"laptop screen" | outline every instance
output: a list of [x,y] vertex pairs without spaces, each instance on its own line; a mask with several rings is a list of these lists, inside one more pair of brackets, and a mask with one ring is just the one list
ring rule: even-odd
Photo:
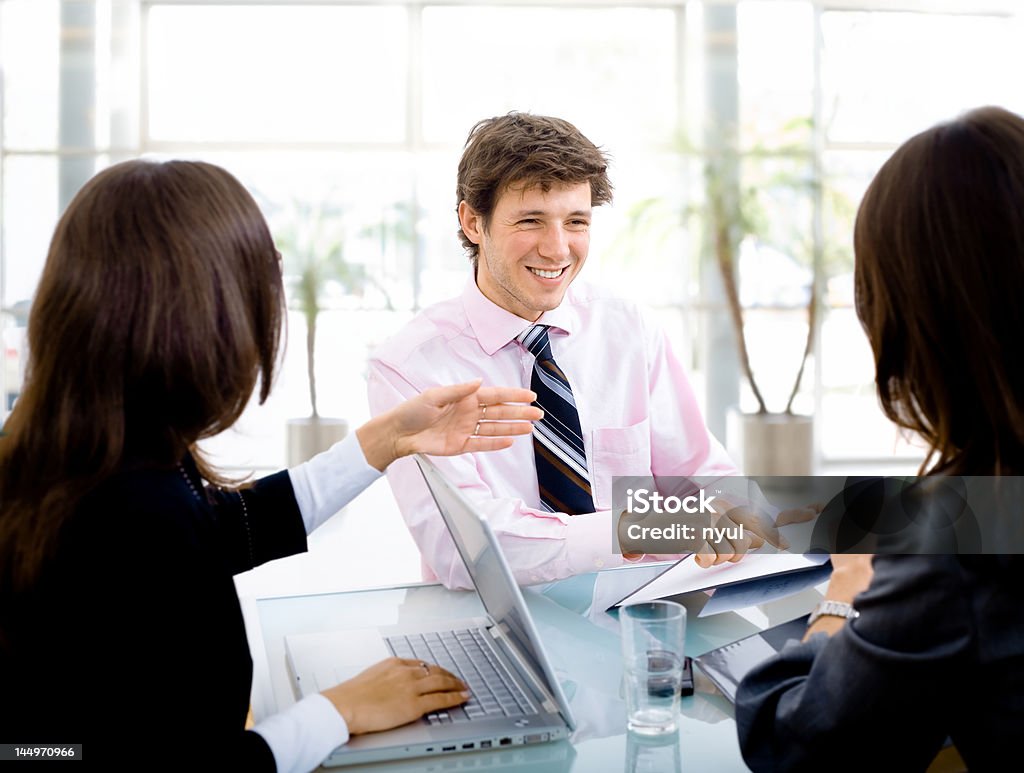
[[540,648],[534,628],[521,593],[492,531],[464,496],[448,482],[428,459],[417,455],[416,460],[451,534],[485,608],[494,621],[505,626],[505,632],[514,642],[532,670],[548,687],[558,702],[567,721],[572,725],[572,720],[558,684]]

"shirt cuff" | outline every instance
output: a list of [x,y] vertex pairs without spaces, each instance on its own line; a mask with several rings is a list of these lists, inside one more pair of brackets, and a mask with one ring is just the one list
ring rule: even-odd
[[306,697],[282,712],[271,716],[257,724],[252,730],[263,737],[273,754],[278,773],[307,773],[317,767],[337,747],[347,742],[349,734],[345,720],[330,701],[323,695],[317,694]]
[[620,566],[624,563],[621,554],[612,553],[612,537],[610,519],[610,511],[600,511],[590,514],[581,514],[568,517],[566,523],[567,563],[571,574],[589,573],[612,567]]
[[309,534],[341,509],[383,474],[367,463],[355,432],[351,432],[343,439],[324,452],[288,471],[307,534]]

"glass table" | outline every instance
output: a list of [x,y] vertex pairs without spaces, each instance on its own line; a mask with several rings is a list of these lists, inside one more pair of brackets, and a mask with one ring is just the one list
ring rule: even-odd
[[[604,610],[665,568],[664,564],[643,564],[574,577],[550,584],[522,589],[548,655],[570,703],[578,726],[569,741],[374,764],[359,769],[394,771],[528,770],[532,773],[599,773],[606,771],[665,773],[672,771],[746,771],[740,754],[731,704],[696,667],[694,696],[682,698],[680,730],[669,737],[652,740],[627,732],[617,615]],[[284,637],[288,635],[475,616],[483,612],[475,592],[449,591],[436,583],[397,587],[310,595],[242,599],[254,662],[253,713],[256,720],[287,707],[297,699],[285,660]],[[691,594],[682,600],[688,611],[686,654],[693,656],[809,612],[821,597],[822,585],[764,605],[699,618],[706,594]]]

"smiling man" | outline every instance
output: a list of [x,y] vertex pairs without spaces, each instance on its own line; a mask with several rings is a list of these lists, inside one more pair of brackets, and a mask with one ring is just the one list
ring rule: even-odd
[[[557,118],[515,113],[479,122],[471,131],[458,169],[457,199],[460,237],[474,268],[462,296],[428,307],[374,354],[370,364],[369,399],[375,415],[432,386],[483,377],[485,384],[525,385],[534,390],[546,417],[535,425],[533,440],[519,442],[503,452],[435,460],[448,479],[460,487],[492,525],[520,584],[540,583],[619,564],[624,558],[612,552],[611,500],[612,476],[675,476],[735,474],[736,469],[716,439],[707,430],[687,378],[664,333],[627,300],[576,281],[588,256],[592,209],[612,199],[606,156],[571,124]],[[389,480],[403,516],[422,554],[425,579],[439,578],[448,587],[470,587],[469,579],[415,464],[405,459],[389,467]]]

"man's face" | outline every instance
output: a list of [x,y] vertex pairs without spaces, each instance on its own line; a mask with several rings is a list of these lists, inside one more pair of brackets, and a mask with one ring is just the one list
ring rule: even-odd
[[488,229],[483,228],[483,218],[463,202],[459,205],[459,213],[464,233],[480,248],[476,279],[479,289],[491,301],[522,318],[535,322],[543,312],[556,308],[586,260],[589,248],[589,231],[592,211],[590,184],[584,183],[554,187],[546,193],[538,187],[524,189],[511,185],[497,200]]

